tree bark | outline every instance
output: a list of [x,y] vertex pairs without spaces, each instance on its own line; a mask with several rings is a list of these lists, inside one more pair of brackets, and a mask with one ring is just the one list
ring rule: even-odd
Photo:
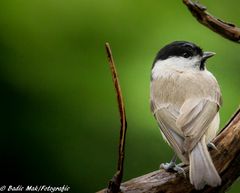
[[206,7],[198,3],[194,3],[190,0],[183,0],[183,3],[187,6],[189,10],[196,19],[202,24],[223,37],[237,43],[240,43],[240,28],[236,27],[235,24],[234,24],[227,22],[224,21],[213,16],[206,11],[207,9]]
[[[221,186],[216,187],[212,187],[206,186],[203,190],[199,191],[195,190],[193,186],[190,183],[188,177],[186,178],[182,175],[174,172],[168,172],[161,170],[155,171],[150,173],[130,180],[124,183],[122,183],[120,188],[122,193],[188,193],[193,193],[197,192],[208,193],[221,193],[225,192],[240,175],[240,108],[234,115],[229,122],[213,141],[216,146],[218,150],[213,149],[209,150],[214,164],[221,177],[222,181]],[[105,188],[97,193],[102,193],[107,192]],[[188,176],[188,166],[186,166],[185,169]]]

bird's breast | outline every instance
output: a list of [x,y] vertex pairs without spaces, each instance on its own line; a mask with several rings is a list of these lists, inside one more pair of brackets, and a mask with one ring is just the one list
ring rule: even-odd
[[163,69],[160,71],[152,73],[153,77],[151,84],[151,100],[160,103],[172,104],[180,108],[186,99],[191,98],[208,98],[214,97],[215,93],[218,88],[218,86],[215,79],[212,75],[207,72],[203,71],[192,70],[170,69]]

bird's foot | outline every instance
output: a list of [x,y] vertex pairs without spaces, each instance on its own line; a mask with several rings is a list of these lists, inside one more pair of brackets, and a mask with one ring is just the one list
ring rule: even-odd
[[172,161],[168,163],[164,163],[160,164],[160,169],[163,169],[167,171],[174,170],[172,169],[176,166],[175,162]]
[[185,177],[186,177],[186,173],[184,169],[181,167],[185,165],[183,163],[177,164],[175,162],[171,161],[170,163],[164,163],[160,164],[160,169],[164,169],[166,171],[174,171],[178,173],[179,174],[183,174],[184,176]]
[[183,174],[186,179],[186,173],[182,166],[184,166],[184,164],[181,164],[181,163],[177,165],[173,168],[174,170],[175,171],[180,174]]

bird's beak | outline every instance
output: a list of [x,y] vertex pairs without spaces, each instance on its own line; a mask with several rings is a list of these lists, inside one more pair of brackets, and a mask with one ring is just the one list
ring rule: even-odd
[[215,55],[217,53],[211,52],[204,52],[202,58],[204,60],[205,60]]

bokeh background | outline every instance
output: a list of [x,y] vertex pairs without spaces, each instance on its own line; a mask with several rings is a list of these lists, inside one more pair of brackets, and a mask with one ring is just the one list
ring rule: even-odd
[[[79,193],[95,192],[105,187],[115,171],[116,166],[119,129],[119,118],[115,94],[103,44],[107,41],[111,44],[119,75],[125,101],[128,124],[124,177],[125,181],[132,178],[158,169],[160,163],[168,161],[172,158],[172,151],[163,141],[156,123],[150,112],[149,99],[150,70],[154,56],[161,47],[174,40],[188,40],[200,45],[204,50],[213,51],[218,54],[208,61],[208,68],[217,78],[221,87],[224,101],[221,111],[221,126],[223,126],[239,105],[240,93],[239,85],[240,81],[240,66],[239,45],[224,39],[198,23],[192,16],[180,0],[169,1],[165,0],[100,0],[2,0],[0,4],[0,64],[1,108],[0,173],[1,184],[39,185],[43,184],[56,186],[65,184],[71,187],[70,192]],[[239,0],[201,0],[212,13],[227,21],[239,24]],[[236,181],[228,193],[237,193],[240,189],[240,182]]]

